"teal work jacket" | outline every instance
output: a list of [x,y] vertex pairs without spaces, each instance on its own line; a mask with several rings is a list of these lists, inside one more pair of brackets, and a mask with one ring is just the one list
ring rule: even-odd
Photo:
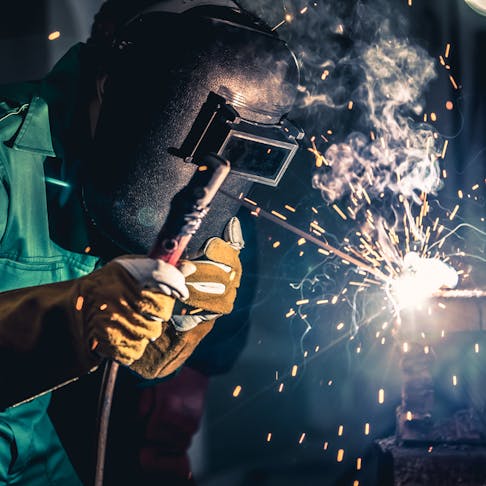
[[[58,64],[47,78],[41,82],[0,87],[0,291],[51,283],[81,277],[93,271],[98,262],[96,257],[86,254],[79,254],[63,249],[50,240],[44,164],[47,157],[62,157],[62,138],[55,135],[62,133],[72,114],[67,102],[76,90],[77,66],[78,45],[73,48]],[[0,413],[0,484],[77,486],[81,484],[61,444],[47,413],[50,397],[50,393],[19,406],[10,408]]]

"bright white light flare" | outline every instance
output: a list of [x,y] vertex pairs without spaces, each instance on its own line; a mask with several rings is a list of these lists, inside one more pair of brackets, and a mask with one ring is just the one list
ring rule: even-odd
[[481,15],[486,15],[486,0],[465,0],[466,4],[467,4],[474,10]]
[[414,252],[411,252],[405,255],[403,262],[403,270],[401,275],[390,283],[390,290],[393,297],[400,309],[415,307],[420,307],[423,302],[429,298],[436,292],[442,288],[447,288],[451,289],[455,288],[458,282],[458,275],[455,269],[449,265],[438,259],[425,258]]

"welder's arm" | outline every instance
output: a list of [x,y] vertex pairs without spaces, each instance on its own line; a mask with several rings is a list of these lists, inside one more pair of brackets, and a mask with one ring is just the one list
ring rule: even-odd
[[242,276],[242,269],[239,254],[244,245],[240,224],[237,218],[232,218],[225,229],[224,239],[212,238],[203,246],[201,259],[180,262],[180,268],[185,277],[186,284],[189,290],[189,297],[182,303],[177,303],[171,321],[163,324],[163,331],[159,339],[149,343],[141,359],[129,367],[143,377],[149,379],[163,378],[180,368],[191,355],[199,343],[212,329],[218,317],[231,313]]
[[0,405],[2,409],[43,392],[87,372],[100,363],[102,358],[113,359],[124,365],[129,365],[141,357],[148,343],[158,338],[163,330],[162,323],[170,320],[176,295],[184,299],[188,294],[183,275],[176,268],[164,263],[146,258],[127,257],[112,262],[89,275],[75,280],[26,288],[0,293],[0,363],[2,370],[0,377]]

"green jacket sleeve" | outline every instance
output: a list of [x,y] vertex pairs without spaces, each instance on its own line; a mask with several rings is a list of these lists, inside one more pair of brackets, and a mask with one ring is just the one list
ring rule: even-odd
[[0,377],[0,410],[35,397],[79,376],[86,374],[101,361],[88,348],[88,341],[85,336],[87,331],[76,314],[76,301],[80,291],[79,284],[82,279],[14,290],[0,293],[0,364],[3,371]]
[[6,229],[8,210],[9,203],[8,202],[8,194],[7,187],[5,169],[0,159],[0,241],[1,241]]

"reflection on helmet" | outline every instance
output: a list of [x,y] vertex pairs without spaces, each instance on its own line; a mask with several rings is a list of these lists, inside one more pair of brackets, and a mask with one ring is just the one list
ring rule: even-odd
[[[282,174],[282,165],[290,160],[288,156],[300,135],[298,130],[290,138],[284,136],[284,129],[289,130],[290,124],[284,126],[282,121],[291,108],[295,99],[298,82],[298,66],[289,48],[263,25],[241,9],[220,5],[234,3],[226,0],[208,3],[200,0],[186,0],[189,10],[178,13],[157,10],[182,2],[165,1],[129,22],[118,35],[108,69],[108,77],[98,125],[96,130],[93,156],[87,165],[83,185],[83,192],[88,213],[101,231],[126,252],[146,252],[150,247],[167,214],[172,197],[186,185],[196,168],[195,164],[187,162],[188,157],[176,152],[183,147],[211,93],[216,94],[235,110],[239,124],[234,136],[226,137],[226,145],[215,148],[224,156],[235,161],[235,167],[222,188],[236,195],[248,192],[259,171],[275,179],[275,174]],[[238,204],[218,194],[207,217],[189,249],[192,254],[208,237],[220,234],[225,224],[238,210]],[[266,163],[259,168],[251,158],[267,151]],[[278,145],[267,146],[262,140],[272,141],[275,136],[280,129]],[[248,143],[250,130],[257,130],[252,144]]]

